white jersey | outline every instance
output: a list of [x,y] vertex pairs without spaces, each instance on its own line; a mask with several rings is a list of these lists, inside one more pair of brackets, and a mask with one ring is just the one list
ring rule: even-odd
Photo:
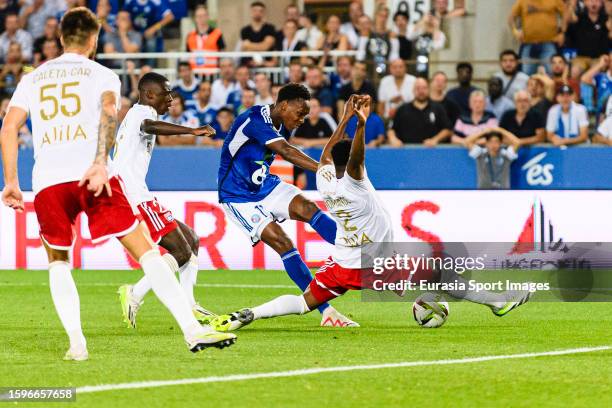
[[141,130],[141,124],[146,120],[158,120],[158,115],[153,107],[135,103],[129,110],[120,126],[117,136],[115,149],[111,165],[112,173],[119,174],[123,181],[127,197],[134,208],[139,204],[154,199],[147,186],[145,181],[149,166],[153,148],[155,144],[156,136],[152,134],[147,134]]
[[45,63],[21,79],[11,99],[9,107],[15,107],[25,110],[31,117],[35,163],[32,174],[33,190],[35,194],[47,187],[62,183],[80,180],[94,161],[98,142],[98,135],[101,112],[101,99],[103,92],[115,92],[118,110],[120,102],[120,81],[118,76],[109,69],[83,56],[72,53],[66,53],[61,56]]
[[370,243],[382,243],[394,241],[390,216],[377,194],[365,171],[363,180],[355,180],[346,173],[341,179],[337,179],[334,165],[325,165],[318,170],[316,176],[317,189],[321,194],[332,217],[336,222],[338,228],[335,241],[335,246],[332,257],[335,262],[345,268],[362,268],[361,257],[363,247]]

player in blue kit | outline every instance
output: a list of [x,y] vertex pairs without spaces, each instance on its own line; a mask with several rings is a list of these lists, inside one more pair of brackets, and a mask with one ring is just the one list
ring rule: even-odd
[[[302,124],[309,111],[310,92],[302,85],[292,82],[280,89],[276,103],[272,105],[256,105],[237,117],[223,144],[218,179],[219,200],[229,219],[248,235],[254,245],[262,240],[281,256],[285,268],[290,277],[301,290],[306,290],[312,279],[312,275],[291,240],[278,224],[286,219],[307,222],[329,243],[334,244],[336,235],[336,223],[318,208],[315,203],[305,198],[295,186],[281,181],[277,176],[270,174],[270,165],[277,154],[300,168],[316,172],[319,163],[287,142],[291,132]],[[359,325],[344,316],[326,303],[318,307],[322,315],[321,326],[354,327]]]

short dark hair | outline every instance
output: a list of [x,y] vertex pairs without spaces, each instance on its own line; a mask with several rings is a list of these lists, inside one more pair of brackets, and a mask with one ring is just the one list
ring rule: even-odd
[[174,100],[179,100],[184,111],[186,109],[186,105],[185,98],[178,92],[172,92],[172,96]]
[[180,61],[177,68],[180,69],[182,67],[187,67],[187,68],[191,69],[191,66],[189,62],[185,61]]
[[409,13],[406,11],[397,11],[393,16],[393,21],[395,21],[397,17],[401,17],[399,16],[406,18],[409,22],[410,18]]
[[85,7],[77,7],[66,12],[62,18],[60,24],[61,35],[65,46],[74,45],[85,45],[87,40],[93,35],[97,34],[100,29],[100,24],[96,16],[92,11]]
[[266,5],[261,1],[253,1],[250,6],[251,8],[256,7],[261,7],[265,9],[266,9]]
[[284,101],[291,101],[301,99],[306,100],[310,100],[311,96],[309,91],[304,85],[297,83],[290,83],[280,88],[277,99],[277,103],[280,103]]
[[485,134],[485,139],[488,141],[493,138],[499,138],[500,141],[503,140],[502,134],[500,132],[496,131],[490,131]]
[[566,64],[568,64],[568,62],[566,58],[563,54],[559,53],[555,53],[557,54],[552,55],[550,59],[551,63],[554,58],[558,58],[562,59],[562,61]]
[[459,62],[456,67],[456,71],[458,71],[461,69],[466,69],[466,68],[470,70],[470,72],[473,72],[473,67],[471,63],[467,62]]
[[331,152],[334,163],[334,165],[339,166],[346,166],[348,162],[350,156],[350,152],[352,144],[352,140],[348,139],[344,139],[334,145]]
[[512,56],[516,59],[518,60],[519,58],[519,56],[514,50],[510,49],[505,49],[507,50],[503,50],[500,54],[499,57],[500,61],[503,57],[508,56]]
[[152,84],[156,84],[162,87],[168,82],[168,79],[164,76],[160,74],[153,72],[148,72],[139,80],[138,85],[138,90],[143,91],[147,85]]
[[224,112],[229,113],[232,115],[234,115],[234,111],[228,107],[227,106],[223,106],[218,110],[216,114],[219,115],[219,114]]

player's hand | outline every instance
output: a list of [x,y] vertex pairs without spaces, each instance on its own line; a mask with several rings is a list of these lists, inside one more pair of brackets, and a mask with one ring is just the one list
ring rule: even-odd
[[5,186],[2,192],[2,202],[7,206],[13,209],[18,212],[22,212],[25,208],[24,205],[23,196],[18,183],[10,183]]
[[87,171],[83,177],[80,181],[78,185],[80,187],[86,184],[88,191],[93,192],[95,197],[98,197],[103,191],[105,188],[109,197],[112,196],[112,191],[109,183],[108,174],[107,170],[105,165],[94,163]]
[[364,95],[358,97],[355,101],[355,106],[356,114],[358,119],[359,125],[363,126],[367,119],[370,106],[371,102],[371,97],[368,95]]
[[358,96],[359,95],[353,94],[349,97],[349,98],[347,102],[344,104],[343,119],[347,120],[351,117],[352,117],[355,112],[355,101]]
[[438,143],[435,139],[431,138],[428,138],[423,141],[424,146],[429,147],[435,147]]
[[201,127],[193,129],[193,135],[196,136],[214,137],[216,134],[216,130],[209,125],[206,125]]

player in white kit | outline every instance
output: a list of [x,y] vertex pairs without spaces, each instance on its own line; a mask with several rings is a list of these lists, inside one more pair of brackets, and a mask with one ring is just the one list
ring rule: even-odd
[[[169,252],[164,257],[174,272],[178,272],[180,282],[196,318],[201,323],[208,323],[215,315],[202,307],[195,300],[193,290],[197,277],[198,270],[197,257],[199,246],[199,238],[191,228],[173,217],[172,213],[161,205],[149,190],[146,183],[146,177],[157,135],[178,135],[213,136],[215,132],[211,126],[207,125],[197,128],[191,128],[157,120],[159,116],[166,113],[173,99],[168,79],[162,75],[152,72],[144,75],[138,82],[139,100],[127,113],[119,128],[111,168],[122,178],[128,199],[134,208],[138,209],[140,217],[147,226],[153,240]],[[134,285],[124,285],[119,288],[120,300],[125,321],[131,329],[136,327],[136,314],[142,304],[142,300],[151,288],[149,280],[146,276]]]
[[45,63],[21,79],[12,98],[0,133],[5,183],[2,193],[2,203],[18,211],[24,211],[24,203],[17,176],[18,130],[30,115],[33,129],[35,165],[32,172],[35,210],[40,227],[40,236],[49,258],[49,286],[55,307],[70,342],[70,347],[64,358],[68,360],[87,360],[88,353],[80,319],[80,301],[69,263],[69,254],[74,238],[73,228],[78,215],[83,212],[87,215],[92,241],[97,242],[116,236],[129,253],[139,261],[157,296],[176,319],[191,351],[196,352],[211,346],[222,348],[234,342],[235,338],[214,332],[209,326],[203,327],[196,320],[180,286],[169,267],[138,221],[124,193],[120,178],[109,174],[107,168],[108,151],[114,143],[120,97],[120,80],[112,71],[89,59],[95,53],[100,25],[95,15],[86,7],[78,7],[67,12],[61,20],[61,40],[64,50],[64,55]]

